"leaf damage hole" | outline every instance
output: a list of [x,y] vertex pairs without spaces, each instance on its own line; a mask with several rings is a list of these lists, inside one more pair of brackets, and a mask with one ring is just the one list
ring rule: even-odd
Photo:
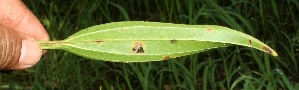
[[176,44],[177,42],[177,40],[171,40],[169,41],[173,44]]
[[163,60],[169,60],[170,58],[170,56],[165,56],[164,55]]
[[144,53],[144,51],[143,44],[140,42],[135,42],[134,45],[133,49],[132,47],[132,52],[135,53],[139,54]]
[[269,48],[265,46],[263,46],[263,50],[267,52],[268,53],[272,54],[272,50]]

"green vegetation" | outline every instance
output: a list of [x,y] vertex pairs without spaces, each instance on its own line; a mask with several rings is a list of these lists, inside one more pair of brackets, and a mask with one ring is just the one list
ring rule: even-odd
[[211,90],[209,89],[236,90],[243,89],[247,90],[258,89],[262,90],[267,89],[269,90],[282,89],[290,90],[299,88],[299,24],[299,2],[296,0],[215,0],[110,0],[74,0],[70,1],[58,0],[23,0],[41,21],[47,30],[52,40],[61,40],[66,38],[79,30],[95,25],[111,22],[129,20],[165,22],[204,25],[222,25],[248,34],[264,42],[278,52],[279,57],[274,57],[266,53],[251,48],[245,47],[234,46],[226,48],[214,49],[210,51],[160,62],[132,63],[114,63],[102,61],[98,61],[85,58],[60,50],[49,50],[37,65],[32,68],[7,74],[0,74],[0,89],[10,88],[25,89],[83,89],[133,89],[156,90],[163,89],[167,90],[174,89],[196,89]]

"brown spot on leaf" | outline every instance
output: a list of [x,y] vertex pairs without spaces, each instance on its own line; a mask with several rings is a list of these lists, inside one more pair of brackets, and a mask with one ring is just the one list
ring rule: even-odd
[[252,41],[250,40],[248,40],[248,44],[251,45],[252,43]]
[[177,40],[171,40],[169,41],[173,44],[176,44],[177,42]]
[[170,56],[165,56],[164,55],[163,60],[169,60],[170,58]]
[[104,42],[101,40],[95,40],[92,42],[99,43]]
[[144,51],[143,44],[140,42],[134,42],[134,47],[132,48],[132,52],[138,54],[144,53]]
[[206,28],[207,33],[208,32],[212,31],[212,28]]
[[270,54],[272,54],[272,51],[269,47],[263,46],[263,50]]

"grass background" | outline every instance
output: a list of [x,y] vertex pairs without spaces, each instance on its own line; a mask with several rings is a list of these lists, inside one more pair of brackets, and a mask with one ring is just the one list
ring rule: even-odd
[[200,90],[214,89],[221,90],[240,90],[238,89],[253,90],[257,89],[264,90],[284,90],[299,89],[299,16],[299,4],[298,0],[22,0],[27,6],[40,20],[47,30],[52,40],[61,40],[66,38],[79,30],[94,25],[111,22],[130,20],[166,22],[190,24],[196,24],[200,25],[207,24],[219,25],[229,27],[248,34],[264,42],[278,52],[279,57],[274,57],[267,54],[251,48],[235,46],[224,48],[215,49],[205,52],[188,56],[160,62],[132,63],[118,63],[98,61],[85,58],[60,50],[50,50],[47,54],[43,56],[40,62],[32,68],[20,71],[16,71],[6,74],[1,73],[0,78],[0,89],[101,89],[106,90],[117,89],[132,90],[130,89],[157,90],[183,89]]

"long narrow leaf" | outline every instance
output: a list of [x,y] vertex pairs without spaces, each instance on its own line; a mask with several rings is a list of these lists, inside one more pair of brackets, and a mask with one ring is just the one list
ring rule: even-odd
[[266,52],[274,56],[277,56],[277,53],[272,49],[263,43],[256,39],[250,36],[240,32],[225,27],[214,25],[188,25],[178,24],[164,23],[154,22],[132,21],[127,21],[123,22],[117,22],[100,25],[93,26],[78,32],[66,39],[61,41],[56,41],[40,42],[43,49],[63,49],[85,57],[101,60],[104,60],[118,62],[142,62],[151,61],[166,60],[170,58],[174,58],[204,51],[215,48],[231,46],[232,45],[238,45],[250,47]]

